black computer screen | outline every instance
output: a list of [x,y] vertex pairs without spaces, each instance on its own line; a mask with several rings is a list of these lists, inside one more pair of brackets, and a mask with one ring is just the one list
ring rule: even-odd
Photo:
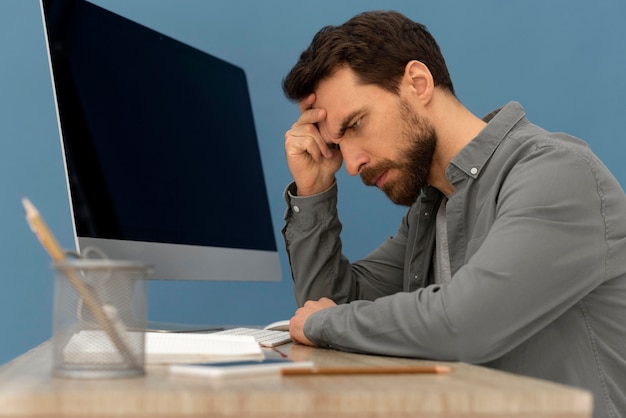
[[276,247],[245,73],[238,67],[88,2],[80,0],[42,0],[76,231],[79,236],[228,247],[275,251]]

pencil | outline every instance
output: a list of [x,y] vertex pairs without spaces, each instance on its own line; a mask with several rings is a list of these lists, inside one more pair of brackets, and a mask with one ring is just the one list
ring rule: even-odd
[[50,231],[33,204],[26,198],[22,198],[22,202],[25,210],[26,218],[32,230],[54,261],[63,261],[67,256],[60,246],[56,239]]
[[[128,347],[122,337],[115,328],[112,319],[107,314],[102,305],[80,278],[76,276],[74,271],[67,269],[64,272],[82,300],[83,300],[94,316],[96,320],[112,341],[120,353],[131,365],[140,366],[137,360]],[[59,262],[66,260],[66,255],[40,215],[38,211],[35,207],[27,198],[23,198],[22,200],[27,220],[32,230],[54,261]]]
[[323,367],[301,368],[286,368],[281,370],[282,375],[343,375],[366,374],[444,374],[451,371],[451,367],[440,365],[435,365],[431,366],[356,366],[352,367],[348,366],[333,366]]

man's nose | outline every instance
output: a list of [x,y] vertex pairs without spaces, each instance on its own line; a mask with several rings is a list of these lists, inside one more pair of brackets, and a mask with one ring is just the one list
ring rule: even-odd
[[359,148],[348,143],[348,141],[342,141],[340,148],[346,169],[349,175],[353,176],[358,175],[362,167],[368,162],[368,158],[365,152]]

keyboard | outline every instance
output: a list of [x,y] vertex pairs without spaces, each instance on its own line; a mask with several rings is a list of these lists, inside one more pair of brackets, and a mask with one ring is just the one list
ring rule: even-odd
[[212,334],[233,335],[242,335],[253,336],[259,345],[266,347],[273,347],[288,343],[292,341],[288,331],[269,330],[252,328],[239,327],[237,328],[228,329],[214,333]]

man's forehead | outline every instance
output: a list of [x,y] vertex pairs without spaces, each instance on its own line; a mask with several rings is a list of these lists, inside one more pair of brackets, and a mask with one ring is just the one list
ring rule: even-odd
[[321,108],[326,110],[326,119],[322,121],[318,124],[325,134],[336,138],[347,118],[359,108],[363,106],[361,95],[358,94],[359,86],[356,82],[356,78],[350,69],[339,69],[331,76],[321,81],[315,91],[316,101],[312,104],[312,108]]
[[349,67],[342,67],[334,72],[329,76],[321,80],[316,87],[314,91],[316,98],[314,105],[318,103],[320,107],[324,107],[345,97],[358,90],[360,84],[354,72]]

